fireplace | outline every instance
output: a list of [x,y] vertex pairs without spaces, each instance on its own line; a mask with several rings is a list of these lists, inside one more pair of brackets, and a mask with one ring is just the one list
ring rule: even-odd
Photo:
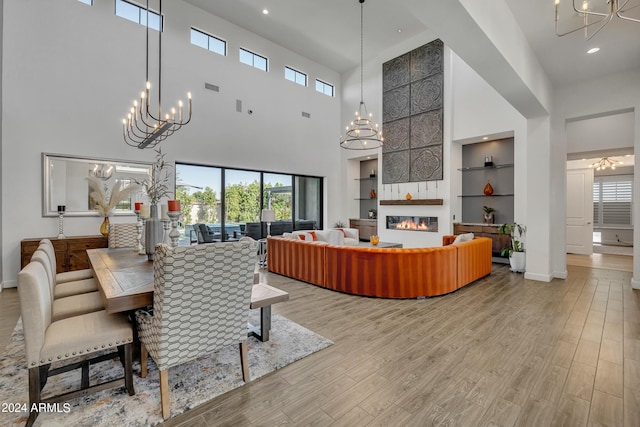
[[418,231],[431,232],[438,232],[438,217],[427,217],[405,216],[386,216],[386,228],[396,230]]

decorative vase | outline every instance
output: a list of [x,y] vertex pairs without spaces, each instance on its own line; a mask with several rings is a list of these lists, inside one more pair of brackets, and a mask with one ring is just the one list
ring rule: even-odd
[[493,187],[491,186],[490,181],[488,181],[484,188],[483,193],[484,191],[484,195],[489,196],[493,195],[494,191]]
[[489,224],[493,224],[494,222],[494,214],[492,213],[483,213],[484,223]]
[[370,243],[375,246],[378,245],[379,241],[379,236],[377,235],[371,235],[370,238]]
[[108,237],[110,220],[108,219],[110,218],[105,216],[103,221],[100,227],[100,233],[106,238]]
[[149,260],[152,261],[154,258],[156,244],[161,243],[163,238],[163,228],[162,223],[158,217],[158,206],[154,204],[150,206],[150,217],[145,222],[145,251]]
[[405,197],[407,199],[405,200],[410,200],[412,199],[412,195],[409,193],[407,193]]
[[525,271],[526,260],[526,256],[525,252],[513,252],[509,257],[511,271],[519,273],[524,273]]
[[375,199],[377,195],[375,189],[371,189],[370,193],[370,197],[371,199]]

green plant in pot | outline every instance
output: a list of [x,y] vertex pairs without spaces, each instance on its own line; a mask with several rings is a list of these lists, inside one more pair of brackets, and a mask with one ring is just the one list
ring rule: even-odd
[[523,239],[526,232],[526,226],[513,222],[515,223],[508,223],[502,224],[499,228],[499,234],[511,235],[510,245],[502,249],[501,254],[503,256],[508,256],[512,271],[517,272],[525,272],[525,262],[526,260]]
[[495,209],[491,207],[487,206],[483,206],[484,215],[483,213],[483,215],[484,223],[489,224],[493,224],[494,222],[494,215]]

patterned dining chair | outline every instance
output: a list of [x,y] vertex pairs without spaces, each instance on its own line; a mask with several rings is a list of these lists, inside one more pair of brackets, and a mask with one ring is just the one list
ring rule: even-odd
[[136,313],[141,350],[141,377],[147,376],[147,355],[151,356],[159,368],[162,415],[165,420],[170,417],[170,405],[168,371],[172,367],[189,362],[199,357],[213,353],[226,346],[239,344],[243,381],[249,382],[247,346],[247,324],[253,283],[256,247],[251,243],[227,242],[214,245],[199,245],[171,248],[164,244],[156,245],[154,265],[154,281],[153,314],[139,309]]
[[108,243],[108,248],[134,248],[137,243],[137,224],[133,223],[124,223],[120,224],[109,224]]

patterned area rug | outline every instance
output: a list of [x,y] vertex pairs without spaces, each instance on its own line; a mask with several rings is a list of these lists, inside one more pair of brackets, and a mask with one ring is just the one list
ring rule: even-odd
[[[134,363],[134,383],[136,395],[130,397],[122,387],[115,388],[72,400],[68,409],[60,403],[59,412],[39,413],[35,426],[59,427],[76,426],[153,426],[162,422],[160,402],[158,370],[150,357],[148,377],[143,379],[139,377],[139,363]],[[171,402],[171,416],[173,417],[238,387],[243,386],[238,346],[234,345],[196,361],[169,369],[169,383]],[[252,337],[248,339],[251,381],[332,345],[331,341],[277,314],[273,314],[270,341],[263,343]],[[0,426],[24,425],[29,413],[16,411],[15,406],[28,405],[28,375],[25,362],[24,345],[21,321],[18,322],[6,350],[0,357],[0,405]],[[43,391],[45,396],[75,389],[79,386],[81,371],[77,370],[50,378]],[[105,378],[122,376],[122,366],[115,360],[97,364],[91,367],[91,385],[98,379],[102,382]],[[259,310],[252,310],[250,320],[251,324],[259,324]]]

